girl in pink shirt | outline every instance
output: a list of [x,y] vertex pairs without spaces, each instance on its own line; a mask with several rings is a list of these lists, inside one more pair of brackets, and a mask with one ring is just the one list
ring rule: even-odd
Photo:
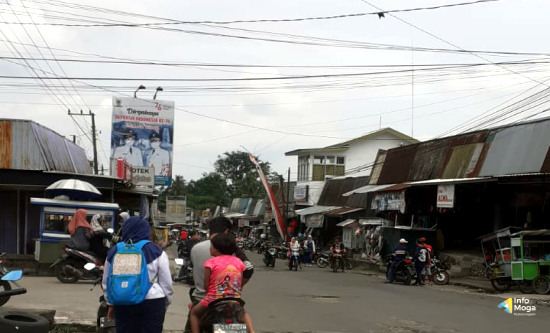
[[[237,251],[236,243],[234,237],[225,233],[219,233],[211,239],[211,243],[210,252],[213,257],[205,262],[204,286],[207,293],[206,297],[198,304],[191,309],[190,320],[191,328],[193,333],[200,333],[200,319],[208,309],[208,305],[214,300],[222,298],[241,298],[242,282],[242,274],[246,268],[243,262],[238,258],[231,255]],[[243,309],[239,315],[238,319],[240,323],[246,323],[249,333],[254,333],[250,316]]]

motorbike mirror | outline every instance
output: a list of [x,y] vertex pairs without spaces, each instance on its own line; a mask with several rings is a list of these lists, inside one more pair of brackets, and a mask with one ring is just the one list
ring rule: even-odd
[[114,233],[114,229],[112,228],[108,228],[107,231],[109,233]]
[[84,266],[85,269],[89,271],[95,269],[93,268],[98,267],[93,263],[86,263]]
[[177,265],[183,265],[184,261],[182,258],[176,258],[174,259]]
[[1,279],[1,280],[6,281],[16,281],[20,279],[21,279],[23,272],[22,274],[22,270],[13,270],[15,271],[11,271],[3,276]]

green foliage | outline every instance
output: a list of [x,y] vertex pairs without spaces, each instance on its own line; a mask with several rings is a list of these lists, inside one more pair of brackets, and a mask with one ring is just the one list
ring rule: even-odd
[[[182,176],[177,176],[173,181],[171,186],[163,189],[159,195],[159,209],[164,211],[166,206],[165,204],[167,196],[187,196],[187,207],[198,210],[213,209],[217,206],[229,206],[233,198],[264,198],[266,194],[254,164],[251,162],[247,152],[237,151],[226,152],[218,158],[214,164],[215,171],[210,173],[203,173],[202,178],[186,182]],[[262,162],[257,159],[264,173],[268,178],[270,182],[279,182],[280,176],[276,173],[270,173],[270,162]]]

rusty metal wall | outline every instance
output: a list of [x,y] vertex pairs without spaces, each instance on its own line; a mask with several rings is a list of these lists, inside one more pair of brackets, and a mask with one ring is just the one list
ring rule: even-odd
[[12,169],[29,170],[48,170],[45,164],[34,134],[29,121],[17,120],[7,120],[11,122],[12,130],[12,135],[11,139],[12,151],[12,162],[10,168]]
[[83,174],[92,174],[92,169],[89,161],[83,149],[55,132],[32,121],[28,120],[17,120],[5,119],[0,121],[0,156],[1,160],[0,165],[2,168],[23,170],[35,170],[56,171]]
[[414,159],[419,145],[416,144],[406,146],[388,150],[383,167],[380,174],[377,184],[388,184],[399,183],[407,181],[411,168],[412,168]]
[[0,121],[0,169],[10,169],[12,161],[12,149],[11,145],[12,129],[11,122],[5,121]]

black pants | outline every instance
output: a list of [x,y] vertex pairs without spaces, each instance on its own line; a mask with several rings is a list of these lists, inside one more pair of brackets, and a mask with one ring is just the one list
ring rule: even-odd
[[124,306],[115,306],[116,330],[117,333],[162,333],[164,320],[166,311],[166,298],[146,300],[140,304]]
[[423,284],[422,279],[422,278],[421,274],[423,269],[425,265],[425,263],[421,263],[415,262],[416,277],[416,281],[415,284]]

